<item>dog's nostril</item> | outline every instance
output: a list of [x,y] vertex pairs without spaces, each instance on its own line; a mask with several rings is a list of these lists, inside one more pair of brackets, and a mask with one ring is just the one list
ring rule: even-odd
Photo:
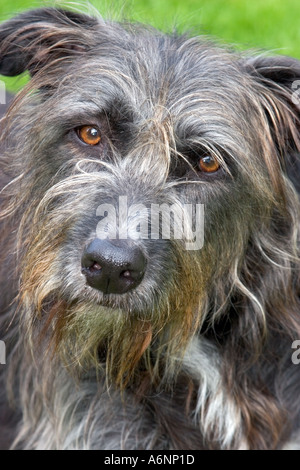
[[121,272],[120,277],[130,278],[131,276],[131,272],[128,270]]
[[91,260],[85,257],[85,259],[82,258],[82,272],[84,275],[86,271],[94,272],[99,271],[103,270],[102,269],[101,265],[97,262],[91,259]]
[[94,239],[85,249],[81,260],[82,266],[82,272],[86,278],[87,284],[107,294],[113,293],[122,294],[127,292],[138,286],[142,280],[145,272],[147,262],[141,250],[135,246],[130,246],[126,241],[111,242],[107,240]]
[[102,267],[96,262],[95,261],[89,269],[92,271],[101,271],[102,269]]

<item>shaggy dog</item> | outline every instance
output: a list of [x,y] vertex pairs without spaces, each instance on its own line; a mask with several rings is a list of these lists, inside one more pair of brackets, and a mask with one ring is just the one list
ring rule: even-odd
[[2,121],[0,169],[1,185],[0,303],[1,339],[6,345],[6,365],[1,365],[1,388],[2,446],[17,449],[264,449],[297,448],[300,444],[300,366],[293,358],[293,346],[300,337],[299,186],[299,112],[297,86],[300,75],[300,62],[287,57],[236,53],[200,37],[162,33],[147,26],[109,21],[59,9],[46,8],[24,13],[0,26],[0,74],[14,76],[29,70],[31,81],[13,102]]

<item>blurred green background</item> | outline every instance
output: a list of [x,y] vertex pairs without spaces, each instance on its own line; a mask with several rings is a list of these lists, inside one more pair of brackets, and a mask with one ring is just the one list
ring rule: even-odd
[[[165,31],[169,31],[176,27],[179,31],[190,30],[195,34],[202,34],[211,35],[223,42],[231,43],[240,48],[257,48],[300,58],[300,0],[92,0],[88,2],[80,0],[69,4],[79,3],[81,11],[89,11],[94,7],[98,9],[104,17],[109,16],[119,19],[124,18],[149,23]],[[53,5],[60,6],[68,4],[68,2],[35,0],[0,0],[0,20],[2,21],[25,9],[46,5]],[[23,85],[27,78],[18,79],[14,78],[6,80],[8,89],[15,91]]]

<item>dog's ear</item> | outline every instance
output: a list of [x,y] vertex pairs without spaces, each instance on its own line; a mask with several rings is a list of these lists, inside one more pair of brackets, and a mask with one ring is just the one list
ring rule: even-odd
[[[276,114],[280,113],[284,119],[283,125],[286,126],[293,123],[290,120],[292,116],[294,125],[300,116],[300,61],[296,59],[284,56],[271,57],[259,56],[250,58],[246,62],[246,67],[255,80],[259,87],[257,91],[263,96],[266,110],[271,103],[275,108]],[[271,105],[270,110],[273,109]]]
[[258,93],[261,97],[261,103],[270,126],[272,137],[278,152],[281,160],[281,164],[299,192],[300,192],[300,161],[299,157],[300,149],[300,61],[296,59],[284,56],[269,57],[263,56],[247,58],[246,65],[247,70],[252,76],[257,86]]
[[95,27],[99,23],[96,19],[82,14],[64,10],[52,8],[45,8],[28,11],[0,25],[0,74],[8,76],[13,76],[18,75],[27,70],[33,75],[51,61],[86,51],[91,46],[93,35],[89,34]]
[[246,61],[246,66],[249,72],[264,81],[266,85],[271,85],[275,83],[283,86],[292,87],[293,82],[300,79],[300,61],[291,57],[283,56],[274,56],[272,57],[262,56],[248,58]]

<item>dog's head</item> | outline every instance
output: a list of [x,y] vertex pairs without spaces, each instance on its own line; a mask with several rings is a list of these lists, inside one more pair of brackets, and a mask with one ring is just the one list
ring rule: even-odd
[[[22,266],[20,298],[31,326],[36,324],[37,312],[41,315],[46,329],[54,332],[56,346],[67,355],[78,356],[78,363],[92,356],[98,361],[99,345],[105,349],[117,382],[128,381],[142,356],[147,369],[157,356],[164,361],[185,345],[202,324],[205,332],[212,325],[218,335],[218,325],[225,317],[229,323],[228,329],[239,331],[241,351],[256,350],[269,325],[288,323],[283,298],[295,306],[296,298],[293,265],[298,259],[296,244],[299,214],[299,202],[291,178],[296,170],[299,147],[299,121],[298,84],[300,63],[288,57],[247,56],[230,52],[206,40],[175,35],[166,35],[147,27],[109,22],[72,12],[48,8],[24,13],[0,27],[0,74],[13,76],[29,70],[31,82],[14,102],[3,123],[3,163],[14,179],[7,189],[10,199],[3,212],[10,215],[19,231],[22,257],[17,267]],[[179,220],[171,235],[163,237],[161,228],[154,232],[148,219],[151,204],[178,207]],[[185,232],[184,216],[188,205],[204,206],[204,245],[189,246],[188,232],[196,232],[191,225]],[[123,228],[119,226],[116,231],[113,222],[122,218],[120,203],[137,206],[128,219],[136,236],[128,242],[113,241]],[[100,242],[97,231],[98,224],[107,214],[112,207],[113,217],[104,225],[109,238]],[[174,235],[179,226],[182,237]],[[136,223],[136,213],[143,216]]]

